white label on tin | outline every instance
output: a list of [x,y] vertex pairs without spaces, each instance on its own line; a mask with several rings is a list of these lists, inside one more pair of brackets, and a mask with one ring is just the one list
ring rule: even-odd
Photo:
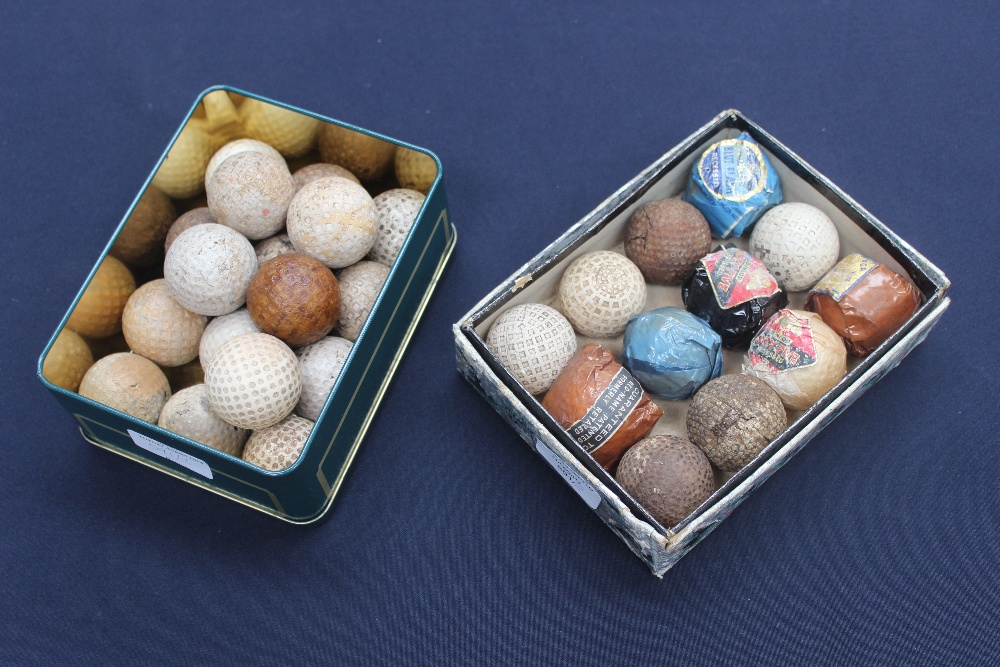
[[561,459],[546,445],[540,440],[536,439],[535,443],[536,449],[555,471],[569,484],[591,509],[596,509],[601,501],[601,496],[582,476]]
[[204,461],[132,430],[128,428],[128,433],[135,444],[139,447],[154,454],[167,459],[192,471],[208,479],[213,479],[213,474],[208,464]]

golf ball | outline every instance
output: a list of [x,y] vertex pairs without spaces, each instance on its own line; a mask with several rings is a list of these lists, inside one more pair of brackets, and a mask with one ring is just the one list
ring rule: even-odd
[[162,408],[171,395],[168,379],[156,364],[142,356],[130,353],[116,353],[100,359],[87,371],[80,384],[79,391],[80,395],[149,423],[156,423]]
[[313,422],[298,416],[291,415],[275,425],[255,431],[250,437],[244,448],[243,455],[244,460],[267,470],[278,471],[288,468],[298,460],[313,428]]
[[301,349],[298,355],[303,381],[302,393],[295,411],[299,415],[313,421],[317,420],[324,405],[338,378],[352,348],[352,343],[344,338],[329,336]]
[[343,178],[325,178],[308,183],[295,195],[288,209],[287,231],[295,248],[318,259],[332,269],[341,268],[355,263],[368,253],[375,241],[377,226],[377,215],[373,199],[362,186]]
[[257,268],[257,259],[253,247],[245,237],[229,227],[219,224],[203,224],[191,228],[179,235],[168,251],[164,265],[164,277],[173,295],[182,306],[196,313],[214,316],[232,312],[245,303],[247,288]]
[[233,456],[239,457],[249,434],[247,430],[225,422],[211,408],[208,395],[208,390],[206,384],[196,384],[174,394],[163,407],[158,420],[158,426]]
[[260,333],[258,327],[254,324],[251,316],[246,308],[241,308],[231,313],[212,319],[208,324],[201,338],[199,349],[199,358],[203,366],[207,366],[214,354],[223,343],[237,336],[247,333]]
[[425,200],[425,195],[414,190],[398,188],[389,190],[378,195],[373,199],[377,216],[377,236],[367,258],[389,266],[393,264]]
[[356,341],[382,287],[389,273],[389,268],[377,262],[361,261],[339,272],[338,279],[341,297],[340,312],[338,322],[338,331],[341,336],[351,341]]
[[324,162],[336,164],[348,169],[363,182],[375,181],[386,175],[392,166],[396,149],[396,145],[375,137],[333,124],[321,124],[317,138],[319,152]]
[[564,314],[576,331],[585,336],[604,338],[617,336],[622,334],[629,319],[640,313],[645,305],[646,287],[642,274],[635,264],[622,255],[609,251],[597,251],[580,256],[567,268],[559,284],[559,296]]
[[283,160],[264,153],[253,151],[245,151],[234,154],[221,163],[206,186],[208,207],[217,221],[234,229],[250,239],[261,239],[274,235],[283,228],[289,204],[295,192],[294,182]]
[[563,369],[576,352],[577,342],[573,328],[569,321],[553,308],[542,304],[522,304],[510,308],[498,317],[487,334],[486,343],[512,375],[532,394],[541,394],[548,390]]
[[78,334],[67,328],[63,328],[58,335],[43,362],[42,375],[52,383],[70,391],[77,391],[83,376],[94,363],[93,355],[88,345]]
[[127,301],[137,287],[131,271],[120,261],[111,255],[105,257],[84,292],[68,320],[67,327],[81,335],[94,338],[102,338],[110,336],[121,329],[121,317]]
[[837,261],[840,248],[838,232],[834,224],[828,216],[816,207],[803,203],[784,203],[770,209],[757,221],[750,238],[750,252],[761,260],[781,286],[790,291],[802,291],[810,288],[831,269]]

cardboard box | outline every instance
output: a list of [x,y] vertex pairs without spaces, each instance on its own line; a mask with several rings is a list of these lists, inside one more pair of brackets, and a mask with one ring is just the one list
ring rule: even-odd
[[[440,160],[427,150],[347,124],[228,87],[217,87],[202,92],[116,230],[38,360],[38,377],[79,424],[83,438],[98,446],[294,524],[315,522],[329,510],[427,303],[452,252],[456,236],[449,216]],[[127,224],[141,197],[153,183],[176,142],[191,141],[191,131],[201,133],[213,151],[231,139],[247,135],[239,123],[239,111],[249,100],[257,100],[366,135],[423,153],[433,159],[437,171],[420,212],[415,221],[328,400],[296,464],[285,470],[273,473],[54,385],[41,375],[45,358],[97,269]],[[287,158],[291,170],[320,160],[315,147],[303,156]],[[173,199],[178,211],[205,205],[203,193],[187,199]],[[159,266],[133,269],[139,284],[158,277]],[[372,192],[398,186],[391,175],[368,188]],[[105,347],[100,340],[91,347]],[[191,154],[178,151],[174,156]]]
[[[729,515],[732,510],[818,432],[889,371],[922,340],[947,308],[949,283],[944,274],[857,203],[764,130],[735,110],[726,110],[636,176],[480,301],[453,327],[459,370],[466,378],[540,456],[579,494],[581,498],[659,577]],[[923,302],[918,311],[888,340],[864,359],[849,359],[847,376],[810,408],[802,412],[789,412],[789,427],[746,466],[734,474],[716,473],[716,491],[698,508],[676,526],[662,526],[551,418],[537,399],[514,379],[484,343],[489,327],[505,309],[523,303],[542,303],[555,306],[559,281],[565,268],[579,255],[598,250],[623,251],[622,231],[633,210],[651,200],[679,196],[686,186],[692,164],[711,143],[747,132],[756,140],[780,175],[785,201],[807,202],[823,210],[836,224],[841,241],[840,258],[857,251],[908,277],[922,294]],[[672,402],[657,400],[666,413],[651,433],[686,435],[684,419],[689,401]],[[680,288],[649,285],[645,311],[665,305],[680,305]],[[743,350],[725,351],[724,373],[739,372]],[[791,293],[791,308],[802,308],[805,293]],[[621,354],[621,339],[596,341]],[[578,349],[591,340],[577,335]],[[736,239],[736,244],[746,250],[746,239]]]

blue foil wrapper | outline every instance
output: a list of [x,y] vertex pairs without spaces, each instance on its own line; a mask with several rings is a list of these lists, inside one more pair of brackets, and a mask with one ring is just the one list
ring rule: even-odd
[[637,315],[629,321],[625,330],[623,348],[623,364],[650,394],[670,400],[677,400],[689,397],[706,382],[719,376],[722,370],[722,344],[720,336],[704,321],[682,309],[674,307],[664,307]]
[[697,207],[708,220],[713,236],[724,239],[733,236],[740,237],[768,208],[781,202],[783,196],[778,176],[770,162],[753,139],[745,132],[736,137],[712,144],[693,165],[689,183],[681,198]]

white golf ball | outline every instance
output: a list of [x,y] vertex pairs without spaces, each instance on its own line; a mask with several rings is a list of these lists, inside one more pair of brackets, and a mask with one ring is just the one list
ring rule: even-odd
[[816,207],[803,203],[784,203],[770,209],[757,221],[750,238],[750,252],[762,261],[780,285],[789,291],[801,291],[809,289],[833,267],[837,260],[840,248],[838,232],[834,224],[828,216]]
[[640,313],[645,305],[646,285],[638,267],[624,256],[610,251],[598,251],[579,256],[566,270],[559,284],[559,296],[564,314],[576,331],[585,336],[605,338],[621,335],[629,319]]
[[356,341],[382,287],[389,273],[389,267],[377,262],[361,261],[339,272],[337,276],[341,298],[340,315],[338,321],[338,331],[341,336],[351,341]]
[[294,196],[288,210],[287,221],[287,231],[293,244],[298,251],[311,255],[333,269],[345,267],[355,263],[366,255],[375,241],[377,226],[377,216],[373,199],[362,186],[344,178],[334,177],[320,179],[307,184]]
[[210,181],[216,170],[226,159],[238,153],[248,151],[254,151],[269,154],[284,163],[285,161],[281,153],[267,143],[253,139],[248,139],[247,138],[234,140],[226,144],[213,155],[205,171],[205,181],[206,185]]
[[237,457],[241,455],[243,446],[249,434],[246,430],[228,423],[219,417],[211,408],[208,395],[208,390],[206,384],[197,384],[177,392],[165,404],[159,416],[158,426],[215,449]]
[[224,225],[210,223],[196,226],[185,231],[176,238],[168,251],[164,265],[164,277],[175,298],[185,308],[199,314],[215,316],[230,313],[245,303],[247,288],[257,268],[257,259],[253,247],[247,239],[238,232]]
[[344,338],[329,336],[301,349],[298,354],[303,381],[303,387],[296,413],[303,417],[315,421],[318,417],[353,347],[352,343]]
[[208,207],[217,221],[234,229],[250,239],[262,239],[274,235],[284,227],[288,207],[295,192],[295,186],[290,173],[283,159],[255,151],[244,151],[231,156],[221,163],[206,186]]
[[251,436],[244,447],[243,456],[244,460],[267,470],[278,471],[288,468],[297,461],[313,428],[313,422],[298,416],[290,415],[279,423],[256,431]]
[[425,195],[414,190],[398,188],[381,193],[374,198],[378,221],[377,226],[377,236],[367,258],[389,266],[393,264],[425,200]]
[[246,307],[242,308],[231,313],[212,319],[208,324],[201,338],[198,356],[203,367],[207,366],[212,357],[221,345],[232,338],[247,333],[260,333],[259,329],[254,323]]
[[569,361],[576,352],[577,342],[573,328],[567,319],[553,308],[542,304],[524,304],[510,308],[497,318],[488,333],[486,343],[515,378],[532,394],[539,394],[547,391]]

